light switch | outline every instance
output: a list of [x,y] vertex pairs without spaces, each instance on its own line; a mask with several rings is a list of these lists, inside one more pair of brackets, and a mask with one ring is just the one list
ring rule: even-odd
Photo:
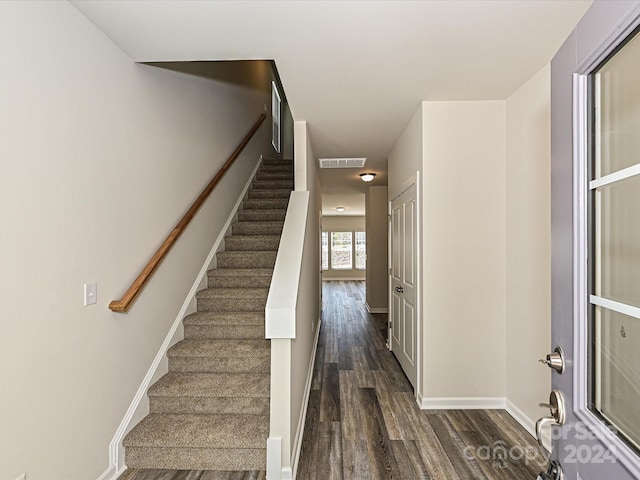
[[97,283],[85,283],[84,286],[84,306],[92,305],[97,303]]

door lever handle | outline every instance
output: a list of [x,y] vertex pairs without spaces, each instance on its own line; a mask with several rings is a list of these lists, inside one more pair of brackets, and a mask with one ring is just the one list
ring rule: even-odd
[[548,404],[542,403],[539,406],[550,409],[551,416],[547,417],[543,417],[538,420],[535,427],[536,435],[539,445],[543,448],[542,433],[542,429],[546,426],[557,425],[561,426],[565,424],[566,418],[566,412],[564,398],[560,390],[555,390],[551,391],[549,402]]
[[403,287],[395,287],[395,291],[399,293],[403,293],[404,289],[403,291]]

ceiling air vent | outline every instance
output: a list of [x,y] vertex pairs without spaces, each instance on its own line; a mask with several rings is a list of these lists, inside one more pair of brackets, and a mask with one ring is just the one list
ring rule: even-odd
[[366,158],[323,158],[319,160],[320,168],[362,168],[366,162]]

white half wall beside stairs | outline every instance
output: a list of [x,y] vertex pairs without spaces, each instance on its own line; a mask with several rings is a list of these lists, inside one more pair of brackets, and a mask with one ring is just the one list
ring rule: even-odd
[[271,339],[271,353],[272,357],[271,388],[270,438],[267,447],[267,480],[294,479],[302,439],[311,374],[319,327],[321,282],[320,263],[320,189],[315,160],[305,121],[298,121],[294,123],[295,147],[295,191],[292,193],[283,232],[266,309],[266,325],[267,337]]

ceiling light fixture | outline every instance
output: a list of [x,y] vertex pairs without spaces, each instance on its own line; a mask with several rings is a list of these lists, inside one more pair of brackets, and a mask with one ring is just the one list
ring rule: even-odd
[[336,210],[339,212],[343,212],[345,211],[345,207],[341,206],[337,207],[336,206]]
[[374,173],[364,173],[359,175],[363,182],[371,182],[374,178],[377,175]]

